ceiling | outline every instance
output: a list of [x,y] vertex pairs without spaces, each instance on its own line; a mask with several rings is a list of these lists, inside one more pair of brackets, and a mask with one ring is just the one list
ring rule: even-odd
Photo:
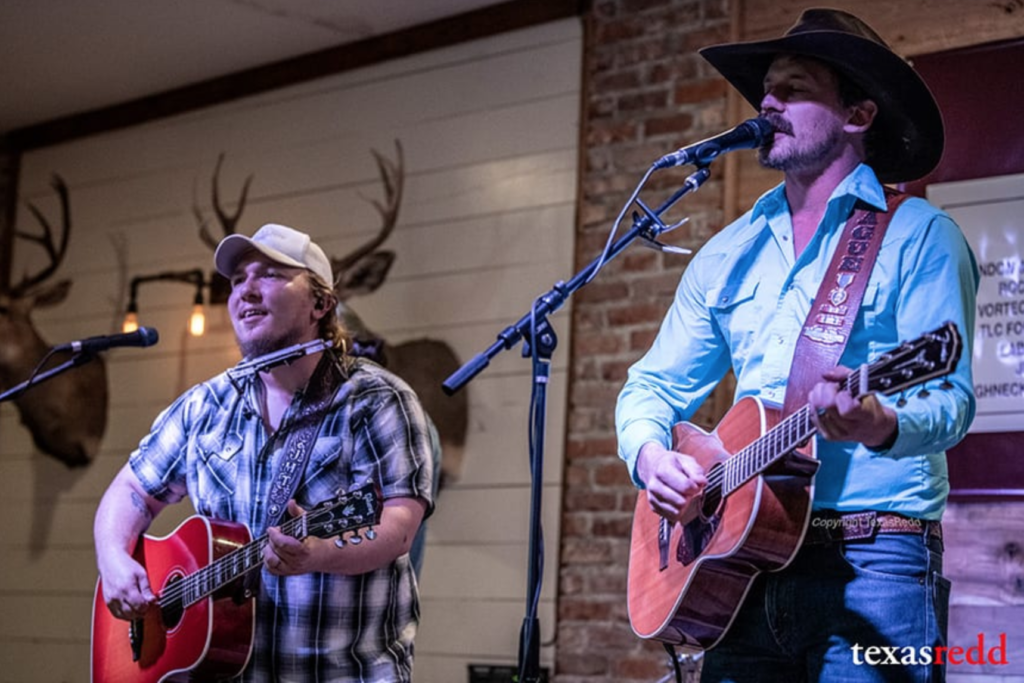
[[4,104],[0,109],[0,136],[10,131],[101,108],[294,57],[431,22],[503,2],[500,0],[4,0],[0,2],[0,84]]

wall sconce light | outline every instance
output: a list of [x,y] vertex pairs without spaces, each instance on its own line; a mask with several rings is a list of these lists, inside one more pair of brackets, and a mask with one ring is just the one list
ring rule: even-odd
[[190,316],[188,329],[192,336],[201,336],[205,333],[204,289],[209,288],[209,301],[211,305],[223,305],[227,300],[230,289],[228,281],[218,273],[213,273],[209,281],[207,281],[202,270],[198,268],[184,271],[168,271],[154,274],[133,277],[130,284],[130,297],[122,327],[123,332],[131,332],[138,329],[138,291],[141,285],[149,282],[164,281],[180,282],[193,285],[195,289],[192,312]]

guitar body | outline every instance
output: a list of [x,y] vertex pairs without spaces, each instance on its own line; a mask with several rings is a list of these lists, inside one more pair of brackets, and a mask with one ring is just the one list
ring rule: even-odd
[[[97,582],[93,610],[92,633],[92,683],[153,683],[221,679],[240,673],[250,658],[254,633],[254,598],[244,598],[239,579],[175,614],[154,608],[141,620],[132,623],[114,618],[105,604],[101,581]],[[135,559],[146,568],[151,587],[157,595],[162,595],[184,577],[193,574],[234,550],[249,543],[252,535],[244,525],[194,516],[186,520],[169,536],[161,538],[143,537],[136,548]],[[133,660],[132,631],[138,640],[138,661]]]
[[[653,639],[695,650],[713,648],[729,627],[758,573],[782,569],[792,560],[802,541],[810,517],[814,473],[817,467],[811,438],[807,447],[742,484],[723,499],[705,500],[695,516],[684,523],[670,524],[650,509],[645,490],[639,492],[633,521],[628,579],[628,608],[633,631],[642,638]],[[764,406],[759,399],[748,397],[735,404],[711,434],[684,422],[673,428],[673,449],[694,456],[709,475],[729,457],[755,441],[779,422],[779,413]]]

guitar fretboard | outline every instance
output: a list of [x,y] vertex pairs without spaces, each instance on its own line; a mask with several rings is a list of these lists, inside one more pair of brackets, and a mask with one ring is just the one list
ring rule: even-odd
[[798,448],[800,444],[815,433],[816,429],[811,421],[809,408],[805,406],[783,420],[774,428],[735,454],[722,464],[723,473],[721,483],[722,495],[727,496],[744,484],[763,472],[770,466]]
[[[168,585],[159,598],[160,609],[181,610],[195,604],[249,572],[261,566],[263,559],[263,550],[269,539],[265,535],[244,546],[229,553],[199,570]],[[280,527],[283,533],[301,540],[307,535],[305,524],[307,517],[303,516],[284,521]]]
[[[811,419],[810,407],[805,405],[781,421],[766,433],[733,455],[722,464],[720,477],[714,477],[708,484],[718,495],[725,497],[755,477],[763,473],[769,467],[794,451],[817,431]],[[849,389],[854,398],[858,398],[868,392],[869,368],[865,365],[840,382],[840,390]]]

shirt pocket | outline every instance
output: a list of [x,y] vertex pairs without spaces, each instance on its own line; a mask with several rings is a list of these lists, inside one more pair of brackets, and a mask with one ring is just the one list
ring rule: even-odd
[[899,343],[897,335],[894,312],[888,305],[885,291],[881,288],[877,282],[869,282],[866,287],[858,314],[860,326],[855,324],[851,341],[851,345],[856,344],[867,350],[869,355],[890,349]]
[[864,324],[866,331],[870,334],[878,331],[871,329],[884,321],[884,316],[886,312],[884,298],[880,294],[880,288],[878,282],[869,282],[865,289],[860,309],[863,315]]
[[239,463],[243,460],[240,456],[244,443],[237,435],[229,435],[225,437],[198,437],[196,447],[199,458],[196,474],[197,491],[194,497],[197,510],[203,515],[223,519],[233,519],[234,512],[232,502],[237,487]]
[[315,505],[323,501],[335,498],[339,492],[350,484],[350,473],[347,464],[349,458],[343,458],[344,440],[337,436],[320,436],[314,444],[306,470],[304,504]]
[[762,307],[756,296],[759,286],[759,280],[747,280],[710,289],[706,294],[705,303],[713,319],[735,355],[746,355],[757,334],[763,314]]
[[[866,357],[845,359],[848,365],[853,366],[877,357],[882,354],[889,352],[904,340],[900,338],[896,320],[895,305],[889,292],[877,282],[870,282],[866,287],[859,313],[860,325],[855,325],[849,348],[862,348]],[[941,296],[940,292],[935,295]]]

